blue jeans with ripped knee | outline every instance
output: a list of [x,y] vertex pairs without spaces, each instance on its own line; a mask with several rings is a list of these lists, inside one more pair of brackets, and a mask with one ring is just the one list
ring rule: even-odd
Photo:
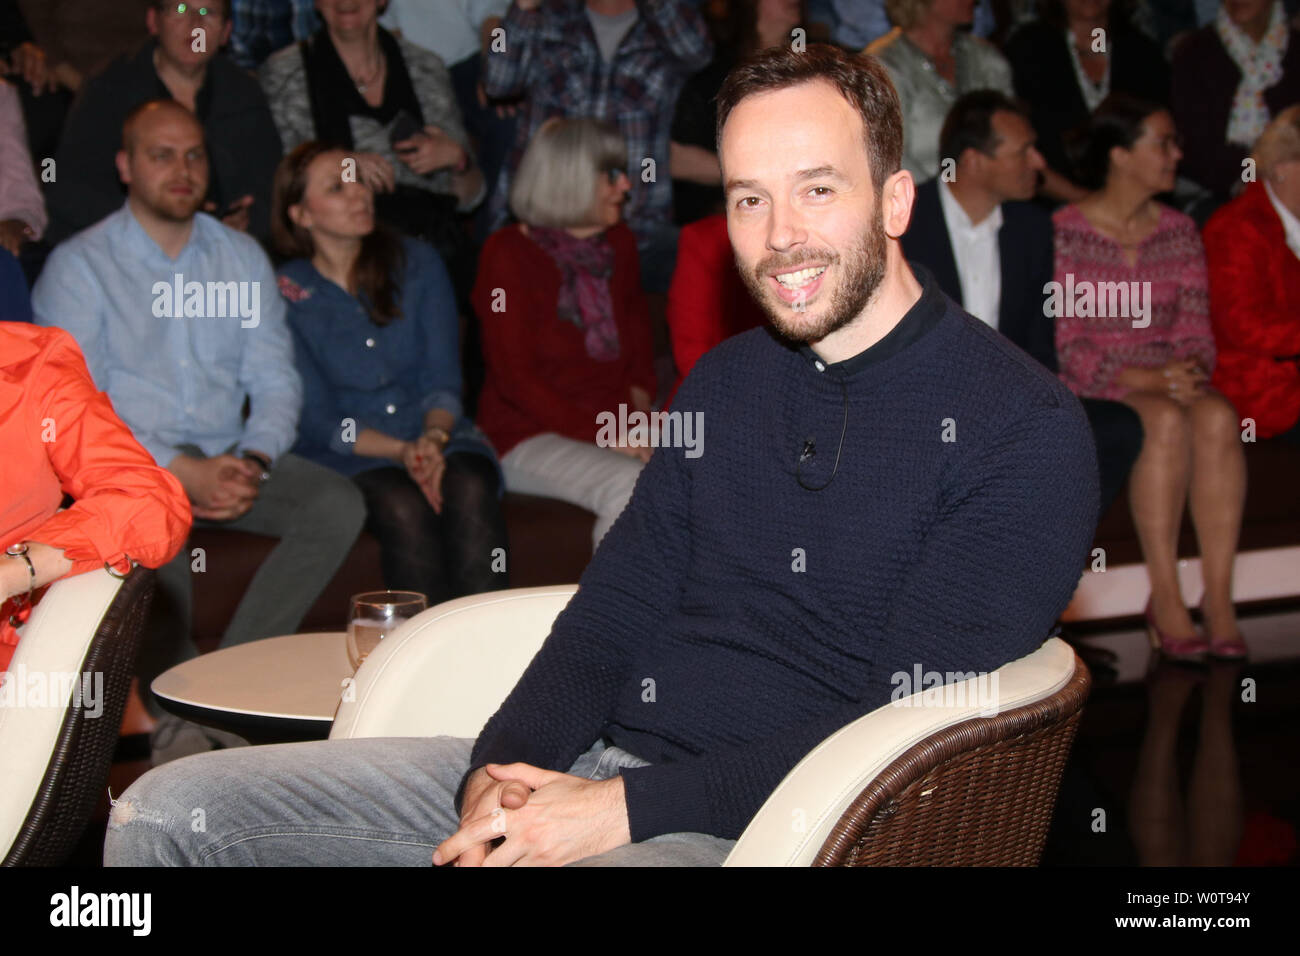
[[[234,749],[192,756],[157,767],[135,782],[113,805],[105,843],[105,866],[430,866],[433,850],[460,826],[452,801],[468,766],[474,740],[460,737],[343,739]],[[667,834],[577,862],[583,866],[677,866],[722,864],[735,842],[704,834]],[[621,767],[645,766],[647,761],[599,741],[576,760],[568,772],[599,781],[616,775]]]

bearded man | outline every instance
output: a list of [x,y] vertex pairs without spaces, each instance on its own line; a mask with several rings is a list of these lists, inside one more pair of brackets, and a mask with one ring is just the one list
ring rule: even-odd
[[[700,457],[660,443],[545,644],[477,739],[356,739],[226,751],[149,773],[121,798],[133,811],[110,820],[105,859],[109,864],[428,864],[509,865],[581,862],[586,865],[717,864],[788,771],[826,736],[889,700],[896,673],[990,671],[1039,647],[1073,593],[1092,537],[1098,495],[1095,458],[1086,419],[1075,397],[1034,360],[944,296],[928,273],[912,274],[899,249],[916,194],[912,176],[901,169],[902,123],[897,94],[878,62],[814,44],[804,52],[770,49],[732,71],[719,97],[719,146],[730,236],[741,273],[772,323],[730,339],[701,358],[677,394],[673,412],[702,413],[709,440]],[[194,834],[186,821],[189,806],[207,807],[208,831]]]

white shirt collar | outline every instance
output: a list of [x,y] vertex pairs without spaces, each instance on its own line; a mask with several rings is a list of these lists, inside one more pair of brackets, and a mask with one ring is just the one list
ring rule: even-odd
[[969,216],[951,191],[948,182],[940,180],[939,185],[940,202],[950,230],[959,229],[965,232],[982,235],[990,233],[996,235],[1003,223],[1002,209],[1000,204],[983,220],[977,225],[972,223]]
[[1284,227],[1287,245],[1300,258],[1300,221],[1278,198],[1266,180],[1264,186],[1267,196],[1281,220]]

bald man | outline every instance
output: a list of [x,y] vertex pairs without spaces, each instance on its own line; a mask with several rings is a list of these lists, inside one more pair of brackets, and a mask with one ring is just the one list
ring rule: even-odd
[[[209,186],[209,161],[202,128],[191,112],[169,99],[137,106],[126,118],[116,164],[128,201],[117,211],[55,248],[32,295],[36,323],[64,328],[78,340],[95,381],[155,460],[178,477],[190,498],[197,523],[269,535],[281,539],[255,577],[222,638],[221,647],[293,631],[348,552],[364,519],[364,502],[352,482],[332,471],[286,453],[294,441],[302,397],[283,305],[269,261],[256,240],[199,211]],[[191,552],[186,549],[160,571],[153,635],[144,655],[141,677],[146,680],[195,653],[190,636]],[[155,764],[211,746],[196,726],[165,715],[153,737]],[[246,420],[241,413],[246,399],[252,409]]]

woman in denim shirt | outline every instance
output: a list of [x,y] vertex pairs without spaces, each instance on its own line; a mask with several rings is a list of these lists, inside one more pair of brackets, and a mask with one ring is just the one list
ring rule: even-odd
[[305,395],[296,453],[353,477],[367,497],[368,529],[381,541],[384,578],[388,588],[423,592],[432,603],[507,586],[507,573],[493,573],[493,560],[504,555],[506,532],[498,503],[504,486],[495,453],[483,434],[462,414],[457,315],[451,282],[438,253],[420,240],[400,239],[375,224],[372,190],[348,174],[350,158],[345,151],[309,141],[289,153],[278,168],[273,192],[272,232],[278,251],[294,259],[279,270],[279,290],[286,300]]

